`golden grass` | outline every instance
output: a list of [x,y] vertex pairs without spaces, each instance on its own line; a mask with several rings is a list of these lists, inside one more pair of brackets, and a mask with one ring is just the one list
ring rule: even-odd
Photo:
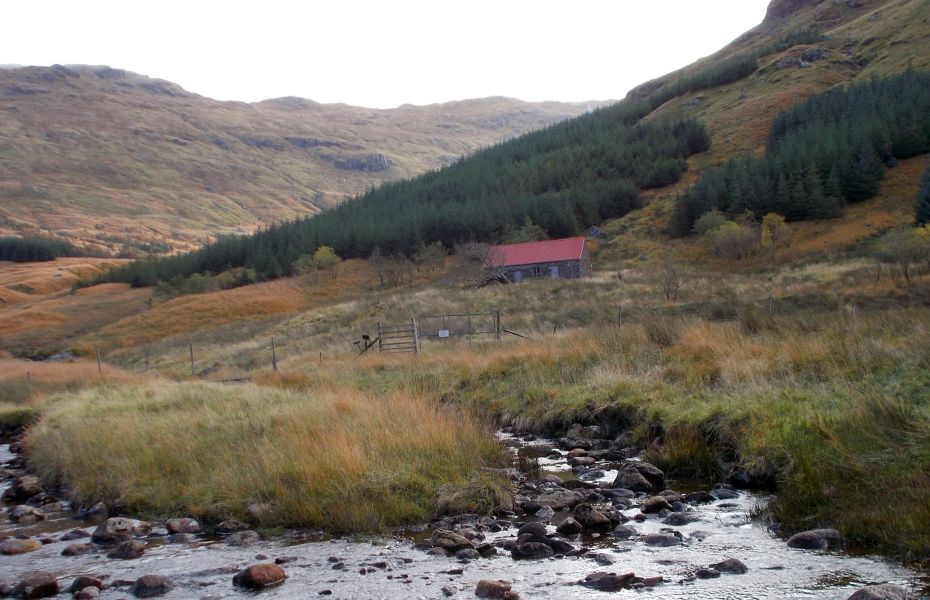
[[49,481],[61,481],[79,501],[101,501],[152,515],[191,514],[206,518],[245,517],[245,510],[252,502],[268,502],[273,508],[264,525],[298,525],[340,530],[367,531],[428,518],[441,511],[489,510],[508,504],[507,480],[482,469],[506,465],[506,453],[494,440],[490,428],[464,410],[400,392],[377,395],[342,386],[315,389],[312,393],[252,385],[229,387],[205,384],[159,382],[139,385],[108,386],[57,399],[26,439],[30,465]]

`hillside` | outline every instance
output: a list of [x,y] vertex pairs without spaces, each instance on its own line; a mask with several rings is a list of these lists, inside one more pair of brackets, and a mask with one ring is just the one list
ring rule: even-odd
[[139,250],[196,247],[218,233],[249,232],[260,226],[319,211],[384,182],[409,177],[442,166],[469,152],[590,110],[600,104],[530,103],[501,97],[379,110],[337,104],[325,105],[299,98],[279,98],[256,103],[220,102],[188,92],[173,83],[107,67],[55,66],[0,69],[0,222],[0,235],[48,233],[102,251]]

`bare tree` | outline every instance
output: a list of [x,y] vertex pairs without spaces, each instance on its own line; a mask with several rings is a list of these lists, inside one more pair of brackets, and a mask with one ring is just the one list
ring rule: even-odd
[[503,261],[503,257],[493,252],[491,247],[482,243],[468,243],[457,246],[455,256],[455,284],[465,287],[479,287],[492,283],[510,283],[506,276]]
[[676,299],[683,280],[683,271],[679,266],[671,262],[662,263],[655,271],[654,275],[668,301]]

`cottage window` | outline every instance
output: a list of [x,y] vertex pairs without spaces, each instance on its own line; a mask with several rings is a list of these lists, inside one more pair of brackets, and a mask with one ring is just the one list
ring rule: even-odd
[[540,277],[542,274],[542,268],[538,265],[533,267],[533,277]]

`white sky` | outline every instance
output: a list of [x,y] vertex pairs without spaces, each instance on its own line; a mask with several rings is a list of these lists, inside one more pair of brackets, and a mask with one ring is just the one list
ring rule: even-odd
[[762,21],[769,0],[464,0],[225,1],[173,0],[11,0],[0,4],[4,30],[0,38],[0,64],[104,64],[176,82],[190,91],[218,99],[252,101],[287,95],[380,108],[500,95],[529,100],[585,101],[622,98],[630,88],[713,52]]

